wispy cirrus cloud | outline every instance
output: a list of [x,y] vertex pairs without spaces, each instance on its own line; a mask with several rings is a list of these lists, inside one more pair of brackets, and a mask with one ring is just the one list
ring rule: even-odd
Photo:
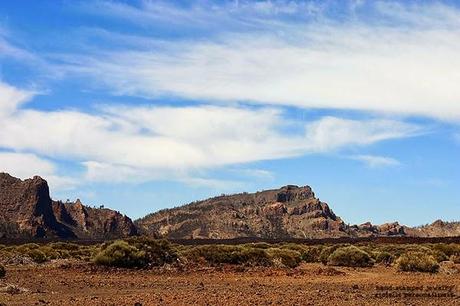
[[[149,23],[162,18],[186,25],[204,23],[216,31],[205,37],[191,37],[186,34],[172,39],[142,37],[150,41],[132,48],[124,48],[114,51],[102,49],[89,54],[66,55],[60,59],[67,63],[63,69],[68,73],[89,76],[101,85],[111,89],[115,94],[148,97],[171,95],[187,99],[214,101],[249,101],[255,103],[278,105],[290,105],[307,108],[345,109],[430,117],[445,120],[460,120],[459,88],[460,50],[459,29],[460,11],[456,7],[443,4],[399,4],[380,2],[363,5],[367,11],[362,12],[352,2],[339,18],[332,19],[326,7],[309,4],[309,8],[296,2],[248,2],[219,5],[202,2],[185,8],[154,1],[141,3],[139,7],[119,3],[99,2],[108,9],[98,11],[116,18],[127,19],[131,22]],[[154,41],[161,41],[161,46],[151,48]]]
[[350,159],[356,160],[362,162],[371,168],[376,168],[387,167],[398,166],[402,164],[396,159],[390,157],[373,155],[355,155],[350,157]]

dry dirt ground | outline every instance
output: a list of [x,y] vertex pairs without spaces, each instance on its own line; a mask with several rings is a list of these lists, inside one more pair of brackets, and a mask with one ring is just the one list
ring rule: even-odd
[[460,305],[460,274],[452,274],[448,271],[435,274],[411,273],[396,272],[393,268],[380,267],[355,269],[351,268],[331,268],[316,264],[304,264],[296,269],[275,269],[271,268],[244,270],[229,268],[206,268],[189,271],[139,271],[96,269],[83,265],[74,265],[68,266],[50,265],[31,267],[7,267],[7,277],[0,281],[0,305],[171,305],[348,305]]

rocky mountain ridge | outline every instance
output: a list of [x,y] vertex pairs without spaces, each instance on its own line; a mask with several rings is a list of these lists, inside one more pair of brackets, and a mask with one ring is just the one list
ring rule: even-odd
[[96,209],[85,206],[78,200],[74,203],[63,203],[59,201],[53,201],[50,197],[48,183],[39,176],[24,180],[13,177],[6,173],[0,173],[0,238],[52,238],[75,239],[99,239],[123,237],[137,234],[136,228],[130,218],[109,209]]
[[152,236],[180,239],[196,239],[207,238],[226,239],[246,237],[273,238],[279,239],[288,238],[316,238],[394,236],[429,237],[460,236],[460,224],[439,221],[422,228],[413,228],[402,225],[396,222],[379,225],[374,225],[369,222],[359,225],[348,225],[330,209],[328,204],[317,199],[310,186],[299,187],[292,184],[278,189],[261,191],[254,193],[246,193],[220,196],[178,207],[157,212],[135,221],[139,232]]
[[398,236],[405,237],[445,237],[460,236],[460,222],[445,222],[438,220],[429,225],[417,227],[407,227],[396,222],[379,225],[374,225],[369,222],[358,225],[348,225],[332,211],[328,204],[317,199],[309,186],[299,187],[291,184],[277,189],[260,191],[255,193],[243,193],[231,195],[224,195],[153,213],[133,222],[128,217],[110,209],[85,206],[78,200],[71,202],[54,201],[50,198],[48,185],[45,180],[37,176],[31,179],[22,180],[0,172],[0,238],[52,238],[75,239],[115,239],[139,234],[175,239],[225,239],[249,237],[270,239],[305,238],[318,238]]

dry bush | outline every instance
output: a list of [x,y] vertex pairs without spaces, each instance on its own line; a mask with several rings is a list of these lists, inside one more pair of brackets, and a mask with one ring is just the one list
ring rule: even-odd
[[1,264],[0,265],[0,278],[4,278],[6,275],[6,271],[5,267]]
[[420,252],[409,252],[400,256],[396,263],[398,270],[402,271],[415,272],[425,272],[434,273],[439,270],[439,264],[433,256],[426,253]]
[[252,266],[271,266],[272,262],[272,261],[270,257],[265,249],[255,248],[250,248],[244,247],[241,251],[239,261],[240,259],[240,264],[242,264]]
[[38,249],[33,249],[25,253],[36,263],[43,263],[47,261],[48,260],[45,254],[46,253],[44,253]]
[[323,249],[323,246],[309,246],[301,253],[302,259],[303,261],[308,262],[320,262],[320,256]]
[[456,254],[452,255],[451,255],[449,260],[454,263],[456,264],[460,264],[460,255]]
[[328,246],[323,248],[319,256],[319,261],[325,265],[327,264],[329,256],[337,249],[343,246],[339,245],[331,245],[333,246]]
[[259,242],[257,243],[252,243],[244,245],[245,246],[253,248],[264,249],[268,249],[273,247],[273,244],[271,244],[264,242]]
[[135,247],[139,250],[145,253],[145,260],[147,261],[147,265],[152,266],[161,266],[165,264],[169,264],[174,262],[178,259],[177,253],[173,246],[169,241],[165,240],[156,240],[150,239],[146,237],[133,237],[125,240],[129,244]]
[[442,243],[438,243],[431,246],[431,248],[432,250],[441,252],[445,254],[447,258],[453,255],[459,254],[460,256],[460,245],[451,243],[451,244]]
[[297,267],[301,262],[302,260],[301,253],[297,251],[286,249],[272,248],[267,250],[268,254],[272,260],[273,261],[279,260],[284,266],[291,268]]
[[349,246],[345,247],[342,247],[335,250],[328,258],[327,265],[337,266],[360,267],[368,267],[373,266],[374,262],[370,255],[364,251],[355,246]]
[[264,248],[253,247],[252,245],[232,246],[234,245],[204,245],[189,248],[182,251],[181,255],[189,261],[197,263],[201,262],[204,259],[208,264],[213,265],[228,264],[258,266],[267,266],[271,265],[271,259]]
[[395,257],[388,252],[384,251],[382,252],[378,252],[376,256],[375,257],[375,262],[383,264],[387,266],[391,265],[394,261]]

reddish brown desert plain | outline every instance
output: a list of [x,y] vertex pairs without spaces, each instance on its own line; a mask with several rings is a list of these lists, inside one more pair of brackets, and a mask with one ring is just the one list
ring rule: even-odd
[[294,269],[265,267],[255,268],[244,268],[225,265],[218,267],[206,267],[183,271],[166,267],[149,270],[133,270],[98,267],[82,263],[64,260],[55,260],[42,265],[22,266],[7,266],[7,276],[0,281],[0,297],[1,305],[460,305],[459,288],[460,288],[459,265],[443,263],[437,274],[400,272],[391,267],[377,266],[370,268],[331,267],[316,263],[303,263]]

